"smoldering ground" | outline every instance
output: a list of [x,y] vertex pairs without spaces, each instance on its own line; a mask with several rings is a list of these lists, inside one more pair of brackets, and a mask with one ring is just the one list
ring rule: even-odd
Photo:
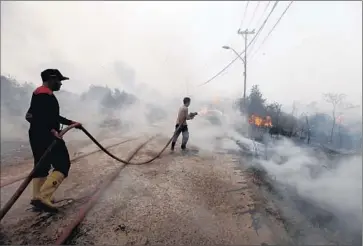
[[[312,236],[312,228],[318,228],[323,239],[319,239],[321,243],[332,242],[355,244],[361,242],[362,220],[362,159],[361,155],[348,156],[337,158],[333,158],[324,153],[320,150],[309,148],[304,148],[297,146],[288,140],[285,139],[275,142],[274,146],[268,149],[267,160],[264,156],[251,162],[254,168],[261,169],[266,172],[269,182],[279,194],[280,204],[280,208],[285,217],[295,222],[290,227],[300,227],[297,229],[303,231],[297,240],[304,243],[316,243],[317,238]],[[308,222],[299,219],[298,213],[301,213]],[[340,236],[332,238],[334,234]],[[327,236],[326,232],[331,232]]]

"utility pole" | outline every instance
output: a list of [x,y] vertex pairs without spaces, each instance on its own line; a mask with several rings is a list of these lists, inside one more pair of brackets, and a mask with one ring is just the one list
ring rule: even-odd
[[237,33],[243,36],[244,38],[245,45],[244,56],[244,85],[243,100],[245,112],[247,112],[246,95],[246,89],[247,71],[247,47],[248,35],[251,34],[255,34],[255,29],[254,29],[251,31],[250,31],[247,29],[243,31],[242,31],[239,29]]

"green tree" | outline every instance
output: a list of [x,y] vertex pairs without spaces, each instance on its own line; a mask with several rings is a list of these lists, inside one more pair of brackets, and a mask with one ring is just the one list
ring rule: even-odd
[[262,94],[260,90],[258,85],[253,85],[251,89],[251,91],[247,99],[248,106],[247,107],[247,111],[249,115],[254,114],[256,114],[260,116],[264,116],[266,115],[266,111],[265,104],[266,99],[264,99]]
[[272,123],[275,126],[279,126],[280,121],[279,123],[280,118],[282,105],[276,102],[274,102],[272,103],[267,105],[266,108],[266,114],[271,117]]

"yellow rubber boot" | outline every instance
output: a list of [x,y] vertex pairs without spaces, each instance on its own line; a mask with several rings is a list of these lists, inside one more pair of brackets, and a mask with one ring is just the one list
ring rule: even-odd
[[[30,203],[32,206],[35,200],[39,200],[40,192],[40,190],[42,186],[45,182],[47,178],[45,177],[41,177],[43,178],[33,178],[32,183],[33,181],[33,190],[32,199]],[[50,198],[51,202],[53,203],[55,202],[55,198],[53,197]]]
[[33,200],[38,198],[40,194],[40,190],[42,186],[46,180],[46,177],[41,177],[43,178],[33,178],[32,183],[33,181],[33,192],[32,197],[33,195]]
[[34,201],[39,199],[40,194],[40,190],[42,186],[46,180],[46,177],[41,177],[43,178],[33,178],[32,181],[33,188],[32,193],[32,199],[30,203],[33,205]]
[[64,176],[61,172],[55,171],[53,171],[47,178],[40,190],[40,193],[39,198],[36,203],[37,203],[37,207],[39,207],[44,210],[49,210],[47,211],[53,212],[57,211],[57,208],[53,205],[51,200],[54,193],[58,188],[63,181],[64,180]]

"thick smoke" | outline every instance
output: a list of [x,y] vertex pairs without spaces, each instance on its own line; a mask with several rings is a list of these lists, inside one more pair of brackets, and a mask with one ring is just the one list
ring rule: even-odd
[[[131,69],[121,63],[117,63],[117,69],[126,70],[126,75],[120,78],[120,89],[125,84],[129,91],[111,88],[107,86],[92,85],[84,92],[80,94],[70,92],[62,88],[59,92],[55,92],[61,107],[61,115],[72,120],[81,122],[88,131],[101,140],[113,137],[143,136],[147,134],[161,134],[168,139],[173,133],[178,110],[182,103],[183,96],[172,96],[168,98],[164,97],[152,88],[136,83],[134,74]],[[206,150],[213,150],[218,147],[239,148],[231,137],[236,135],[235,125],[243,126],[243,117],[232,108],[233,102],[227,100],[216,103],[203,102],[192,97],[192,103],[190,107],[190,112],[200,112],[194,120],[188,122],[190,130],[190,144]],[[33,90],[38,86],[34,83],[20,84],[14,79],[2,75],[1,80],[2,103],[1,120],[1,142],[16,141],[27,142],[29,125],[24,116],[28,108]],[[88,140],[81,131],[73,130],[64,137],[67,142]],[[207,113],[202,112],[207,109]]]
[[[362,155],[332,157],[331,155],[322,153],[320,149],[304,148],[297,146],[290,141],[285,139],[276,142],[273,147],[268,149],[267,160],[263,159],[257,160],[257,164],[261,166],[267,172],[271,179],[276,181],[277,187],[284,187],[278,191],[288,200],[298,200],[296,197],[322,210],[331,213],[336,219],[330,222],[334,227],[350,233],[357,234],[361,233],[362,223]],[[307,214],[317,213],[310,210]],[[296,205],[290,204],[286,206],[294,206]]]

